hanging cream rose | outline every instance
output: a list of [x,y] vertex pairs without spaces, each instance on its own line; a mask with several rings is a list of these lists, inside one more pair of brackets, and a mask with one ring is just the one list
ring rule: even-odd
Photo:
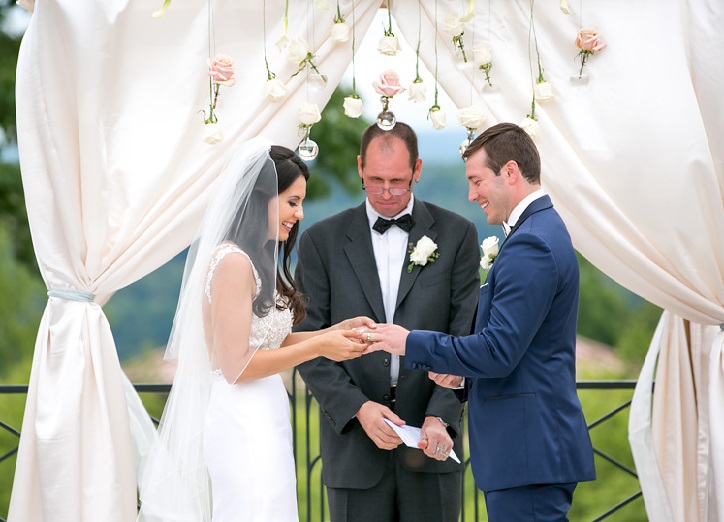
[[458,110],[458,120],[460,124],[469,129],[475,130],[481,127],[484,123],[487,117],[485,110],[479,106],[472,106]]
[[458,37],[463,33],[464,29],[464,25],[460,18],[453,14],[451,14],[443,19],[442,24],[442,28],[444,32],[452,37]]
[[205,123],[203,130],[203,141],[211,145],[215,145],[223,140],[223,135],[221,129],[218,124],[214,123]]
[[266,83],[264,89],[265,96],[268,101],[272,102],[276,102],[285,97],[287,92],[286,86],[277,78],[270,78]]
[[381,95],[390,98],[405,91],[405,88],[401,86],[399,74],[391,70],[387,70],[380,75],[379,80],[373,82],[373,86],[376,92]]
[[363,112],[363,105],[362,100],[357,96],[353,95],[344,98],[343,106],[345,115],[352,118],[357,118],[361,116]]
[[536,120],[526,116],[519,125],[522,129],[526,131],[529,135],[535,141],[541,133],[541,129],[539,124]]
[[534,89],[534,93],[535,101],[543,103],[549,101],[553,99],[553,91],[551,86],[547,81],[543,81],[535,84]]
[[337,43],[347,42],[349,39],[350,31],[350,27],[343,21],[341,22],[336,22],[332,25],[331,34],[331,40]]
[[385,55],[390,56],[394,56],[397,52],[401,50],[398,40],[396,36],[392,35],[393,36],[385,36],[381,38],[378,44],[378,52]]
[[414,80],[410,85],[408,89],[408,99],[413,102],[418,103],[426,100],[427,96],[426,89],[422,81],[423,80]]
[[573,14],[569,7],[569,0],[560,0],[560,9],[562,13],[570,15]]
[[34,11],[35,0],[17,0],[16,4],[30,13],[33,13]]
[[483,44],[479,44],[472,47],[473,54],[473,60],[475,67],[482,68],[492,62],[492,57],[491,48],[487,45]]
[[444,129],[447,125],[446,116],[445,112],[438,106],[432,106],[428,113],[428,117],[431,121],[433,126],[436,130],[440,130]]
[[321,113],[319,108],[316,103],[303,102],[300,106],[298,112],[298,117],[301,127],[308,127],[320,121],[321,119]]
[[309,54],[308,45],[305,39],[301,38],[296,38],[291,41],[287,47],[286,52],[286,57],[290,62],[299,64],[305,60]]

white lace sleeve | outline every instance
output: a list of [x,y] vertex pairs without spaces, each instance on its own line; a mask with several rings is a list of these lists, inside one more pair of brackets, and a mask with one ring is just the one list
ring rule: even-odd
[[211,260],[205,280],[205,284],[204,291],[209,303],[211,302],[211,282],[215,271],[222,259],[231,252],[241,254],[248,258],[252,268],[256,287],[256,291],[255,296],[261,290],[261,281],[257,271],[251,259],[246,253],[233,243],[225,242],[218,247]]

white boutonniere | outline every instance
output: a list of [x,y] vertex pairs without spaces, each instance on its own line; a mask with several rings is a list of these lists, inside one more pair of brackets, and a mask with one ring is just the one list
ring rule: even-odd
[[499,252],[499,239],[495,236],[490,236],[485,239],[481,245],[481,247],[483,254],[481,258],[480,265],[483,269],[489,270],[491,268],[494,261],[497,257]]
[[437,251],[438,245],[427,236],[423,236],[413,248],[413,243],[409,243],[408,253],[410,254],[410,263],[407,268],[408,273],[411,273],[415,265],[425,266],[429,262],[433,262],[439,257],[439,253]]

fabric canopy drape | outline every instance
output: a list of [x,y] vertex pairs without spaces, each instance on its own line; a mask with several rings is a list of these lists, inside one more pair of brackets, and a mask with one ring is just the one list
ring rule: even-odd
[[[185,248],[194,238],[209,191],[233,142],[261,134],[293,149],[299,140],[297,109],[304,100],[324,106],[352,57],[351,46],[335,46],[329,39],[328,13],[319,13],[296,1],[290,8],[288,38],[306,37],[318,57],[316,64],[328,77],[327,87],[317,93],[306,89],[305,73],[292,77],[299,66],[288,62],[273,45],[281,33],[283,2],[268,2],[266,20],[270,65],[290,90],[284,101],[275,105],[265,100],[263,90],[267,78],[263,50],[265,17],[261,2],[214,1],[211,12],[206,1],[192,0],[174,2],[164,18],[154,20],[150,14],[162,4],[140,1],[45,0],[38,2],[22,42],[17,69],[17,119],[20,162],[32,236],[40,269],[50,294],[37,337],[9,514],[10,522],[132,521],[136,518],[136,463],[153,434],[153,427],[139,399],[120,367],[112,335],[102,307],[114,292],[146,275]],[[236,86],[222,88],[216,112],[225,138],[213,147],[203,142],[203,110],[208,108],[207,56],[220,51],[236,59]],[[366,30],[379,5],[362,1],[355,10],[360,32]]]
[[[611,2],[570,2],[576,16],[563,15],[556,2],[534,3],[535,27],[545,79],[554,87],[555,100],[537,105],[536,114],[542,130],[537,142],[543,161],[543,184],[567,224],[577,250],[611,278],[665,310],[637,384],[630,415],[630,439],[650,521],[716,520],[724,515],[724,495],[715,494],[724,482],[724,333],[719,331],[724,321],[724,104],[720,95],[724,79],[724,36],[719,28],[724,21],[724,4],[716,1],[628,2],[620,0]],[[538,76],[535,49],[530,30],[531,2],[477,2],[474,29],[464,31],[467,50],[477,43],[490,43],[494,63],[491,74],[495,89],[484,88],[484,74],[471,68],[461,71],[451,57],[454,51],[450,37],[438,30],[438,61],[434,49],[435,23],[451,13],[463,16],[466,2],[423,2],[420,56],[430,71],[437,66],[439,83],[459,108],[480,104],[490,112],[485,127],[501,121],[520,122],[530,111],[534,77]],[[579,71],[575,38],[580,26],[597,28],[609,46],[589,59],[585,69],[589,82],[572,81]],[[407,41],[418,41],[418,1],[394,0],[393,11]],[[652,411],[651,390],[655,374],[656,380]]]
[[[9,520],[125,521],[135,518],[134,444],[140,452],[150,428],[139,401],[122,374],[102,306],[113,293],[164,263],[190,243],[218,170],[233,142],[260,134],[292,148],[299,139],[296,111],[301,101],[316,101],[322,108],[351,59],[350,47],[329,41],[332,12],[315,9],[312,2],[290,2],[288,38],[306,37],[329,84],[315,93],[273,45],[281,34],[284,2],[259,2],[213,1],[211,39],[208,4],[199,0],[175,1],[161,20],[148,16],[158,6],[139,1],[44,0],[37,5],[21,47],[17,72],[18,142],[30,224],[41,271],[49,289],[72,291],[49,299],[38,335],[18,459]],[[562,15],[556,2],[537,2],[533,15],[545,78],[554,88],[555,100],[537,106],[544,185],[568,225],[577,250],[613,279],[666,310],[654,338],[634,396],[629,432],[650,520],[710,520],[724,510],[715,488],[724,473],[724,360],[722,354],[724,236],[723,179],[724,107],[721,101],[724,6],[719,1],[611,2],[570,2],[577,16]],[[481,105],[490,112],[484,127],[500,121],[519,122],[530,110],[536,59],[530,31],[530,1],[478,0],[474,20],[466,25],[465,46],[488,41],[493,52],[492,89],[483,89],[483,72],[455,66],[451,37],[434,28],[448,14],[464,15],[468,2],[395,0],[391,9],[406,40],[414,46],[421,34],[420,57],[458,107]],[[202,111],[208,104],[206,57],[220,51],[236,59],[237,86],[222,89],[217,112],[225,139],[213,147],[202,142]],[[587,84],[570,80],[580,67],[573,42],[581,24],[598,28],[609,45],[586,64]],[[281,104],[265,100],[264,35],[271,68],[290,90]],[[368,29],[380,1],[355,2],[358,41]],[[339,2],[349,24],[352,2]],[[656,375],[652,412],[651,384]]]

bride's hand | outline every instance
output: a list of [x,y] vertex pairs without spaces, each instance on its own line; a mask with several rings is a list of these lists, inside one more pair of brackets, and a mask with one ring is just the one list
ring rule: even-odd
[[356,317],[344,320],[336,324],[331,327],[332,330],[349,330],[357,328],[364,328],[365,330],[374,329],[377,327],[377,324],[371,319],[365,316]]
[[319,355],[338,362],[359,357],[364,353],[366,346],[361,337],[361,332],[357,330],[349,329],[344,330],[340,329],[335,329],[318,336],[317,339],[319,343]]

